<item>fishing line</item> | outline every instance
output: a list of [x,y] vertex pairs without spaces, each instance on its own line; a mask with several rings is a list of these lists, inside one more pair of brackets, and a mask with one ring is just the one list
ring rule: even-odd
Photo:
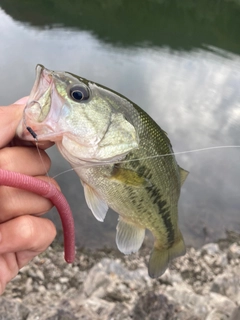
[[138,158],[126,160],[122,160],[111,162],[112,161],[107,161],[103,163],[93,163],[89,164],[89,163],[80,165],[64,171],[58,174],[53,177],[54,179],[59,176],[63,174],[75,170],[73,169],[82,168],[100,166],[112,164],[121,163],[126,163],[133,162],[137,160],[139,161],[143,160],[147,160],[151,159],[176,155],[193,153],[197,152],[201,152],[205,151],[221,149],[234,148],[240,148],[240,145],[225,145],[227,146],[222,146],[208,147],[190,150],[184,151],[175,152],[166,154],[149,156],[150,157]]
[[167,154],[159,155],[155,155],[147,157],[137,159],[133,159],[125,160],[117,162],[118,163],[123,163],[130,162],[138,160],[146,160],[160,157],[164,157],[176,155],[192,153],[197,152],[207,151],[215,149],[219,149],[234,148],[240,148],[240,146],[238,145],[231,145],[229,146],[221,146],[209,147],[196,149],[184,151],[175,152]]
[[45,173],[46,171],[46,175],[50,180],[50,177],[48,173],[47,169],[44,163],[43,158],[40,151],[38,142],[37,141],[36,146],[37,150],[42,163],[42,165],[44,169]]

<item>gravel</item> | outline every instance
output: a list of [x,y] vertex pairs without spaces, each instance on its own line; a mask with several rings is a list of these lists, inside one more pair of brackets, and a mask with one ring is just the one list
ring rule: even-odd
[[146,265],[149,258],[149,248],[143,248],[140,253],[128,256],[123,256],[113,250],[91,251],[77,250],[77,258],[73,265],[66,264],[59,246],[54,245],[41,255],[37,257],[20,271],[16,278],[9,283],[4,294],[0,298],[0,320],[71,320],[79,319],[90,320],[137,320],[141,319],[152,320],[240,320],[240,236],[233,233],[228,233],[228,238],[220,240],[216,243],[209,243],[199,249],[189,248],[185,256],[174,260],[170,267],[160,279],[149,279]]

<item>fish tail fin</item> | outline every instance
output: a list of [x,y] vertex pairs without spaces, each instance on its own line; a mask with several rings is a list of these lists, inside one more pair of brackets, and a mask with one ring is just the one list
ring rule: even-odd
[[154,247],[152,252],[150,256],[148,271],[150,277],[153,278],[157,278],[161,276],[166,270],[170,261],[175,258],[183,255],[186,253],[186,249],[182,235],[180,231],[179,230],[179,235],[176,240],[171,247],[167,248],[163,248],[158,241],[155,241]]

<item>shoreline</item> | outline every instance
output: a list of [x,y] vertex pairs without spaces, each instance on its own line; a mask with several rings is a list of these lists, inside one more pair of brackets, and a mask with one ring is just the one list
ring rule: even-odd
[[228,231],[226,239],[221,239],[214,243],[209,243],[198,249],[188,248],[185,256],[175,259],[163,276],[158,279],[150,279],[147,273],[147,265],[150,251],[148,247],[144,246],[139,253],[125,256],[113,249],[107,249],[91,251],[78,249],[76,261],[71,265],[67,265],[63,258],[62,248],[56,243],[45,252],[36,258],[21,270],[15,279],[9,283],[4,294],[0,298],[0,319],[8,320],[12,319],[27,320],[39,319],[44,320],[73,320],[77,319],[92,320],[131,320],[145,319],[158,320],[226,320],[240,320],[240,234]]

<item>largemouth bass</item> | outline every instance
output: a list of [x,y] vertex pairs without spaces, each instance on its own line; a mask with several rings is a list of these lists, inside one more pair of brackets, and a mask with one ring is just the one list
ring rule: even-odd
[[[17,133],[20,138],[32,141],[31,130],[37,135],[38,141],[47,140],[55,142],[60,152],[69,162],[79,176],[83,186],[86,201],[93,214],[99,221],[103,221],[109,206],[119,214],[119,220],[117,225],[116,242],[119,250],[125,254],[136,252],[141,248],[145,235],[145,229],[149,229],[155,238],[154,247],[151,254],[148,268],[150,277],[156,278],[163,274],[172,259],[185,254],[185,247],[182,235],[178,226],[178,203],[181,186],[187,176],[188,172],[180,168],[175,159],[170,141],[167,135],[154,121],[151,117],[135,104],[123,96],[105,87],[77,76],[68,72],[55,72],[38,65],[36,69],[36,79],[23,115],[23,119],[18,128]],[[30,132],[25,129],[31,128]]]

